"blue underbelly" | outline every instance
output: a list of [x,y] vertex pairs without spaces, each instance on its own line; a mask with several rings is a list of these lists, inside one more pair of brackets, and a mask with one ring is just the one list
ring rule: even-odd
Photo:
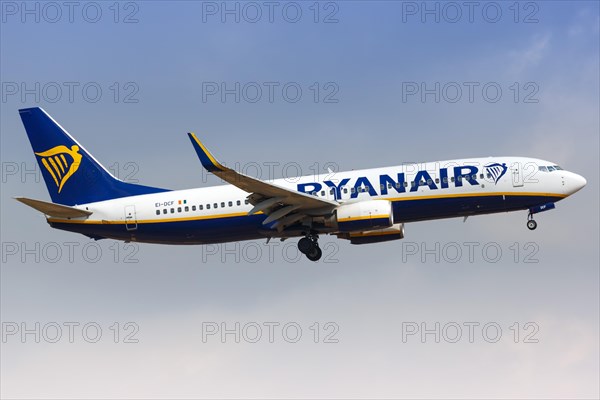
[[[52,222],[51,226],[55,228],[80,233],[95,238],[108,238],[129,241],[170,244],[204,244],[257,239],[266,237],[258,231],[265,229],[261,222],[266,218],[263,214],[250,216],[218,217],[211,219],[190,220],[156,223],[138,223],[136,229],[128,230],[125,224],[81,224]],[[509,196],[496,195],[492,196],[476,196],[433,198],[393,201],[394,222],[400,223],[512,211],[525,209],[545,203],[559,201],[561,197],[535,196]]]

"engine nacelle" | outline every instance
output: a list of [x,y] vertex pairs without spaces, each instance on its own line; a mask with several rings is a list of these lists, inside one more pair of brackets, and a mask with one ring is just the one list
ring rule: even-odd
[[339,206],[336,210],[334,221],[337,227],[340,232],[361,232],[391,227],[393,224],[393,214],[391,201],[383,200],[371,200],[369,201],[363,201]]
[[349,237],[351,244],[366,244],[383,242],[387,241],[403,239],[404,237],[404,224],[399,223],[392,226],[388,228],[354,233],[350,233]]

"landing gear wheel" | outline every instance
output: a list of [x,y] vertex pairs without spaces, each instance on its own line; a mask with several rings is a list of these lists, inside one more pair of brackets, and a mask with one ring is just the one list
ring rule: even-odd
[[300,239],[298,243],[298,248],[300,252],[304,254],[308,254],[312,249],[314,247],[313,242],[312,240],[307,237],[303,237],[305,238]]
[[298,241],[298,248],[300,252],[306,255],[309,260],[313,261],[317,261],[322,257],[322,252],[318,245],[318,235],[314,232],[309,233],[303,238]]
[[306,254],[307,258],[311,261],[315,262],[319,260],[322,256],[322,251],[318,245],[315,245],[312,250],[312,251]]
[[531,219],[530,218],[527,222],[527,228],[530,230],[535,230],[537,227],[537,222],[535,220]]

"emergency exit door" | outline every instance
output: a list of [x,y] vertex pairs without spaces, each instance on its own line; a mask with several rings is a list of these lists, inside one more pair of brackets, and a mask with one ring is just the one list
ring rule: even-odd
[[125,221],[126,229],[129,231],[136,230],[137,228],[137,221],[135,207],[134,205],[127,205],[129,206],[125,206]]
[[516,162],[511,165],[511,171],[513,187],[522,187],[524,184],[523,168],[521,164],[522,163]]

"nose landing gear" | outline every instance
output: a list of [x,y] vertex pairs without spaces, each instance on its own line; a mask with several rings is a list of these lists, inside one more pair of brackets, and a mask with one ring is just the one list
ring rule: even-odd
[[546,203],[530,208],[529,207],[529,211],[527,223],[527,228],[530,230],[534,230],[537,228],[537,224],[533,217],[534,214],[554,209],[556,204],[552,203]]
[[308,259],[312,261],[318,261],[322,255],[322,251],[318,245],[318,235],[313,233],[309,233],[303,238],[299,240],[298,244],[298,248],[301,253],[305,254]]
[[537,223],[533,218],[533,213],[530,212],[528,215],[527,226],[528,229],[531,230],[535,230],[537,227]]

